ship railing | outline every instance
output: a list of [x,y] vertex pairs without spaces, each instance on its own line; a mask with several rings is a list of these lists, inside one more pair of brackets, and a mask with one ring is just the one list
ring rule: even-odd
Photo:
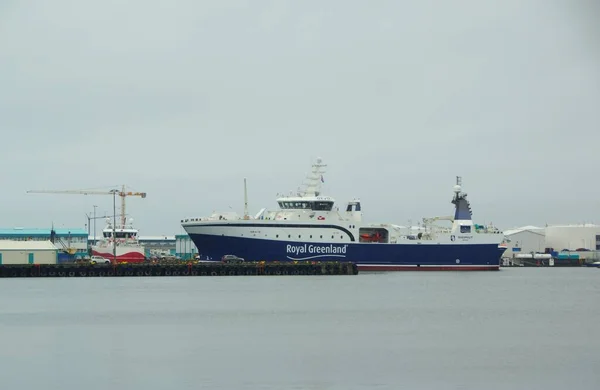
[[481,229],[475,229],[475,233],[482,234],[502,234],[503,232],[496,228],[488,229],[490,228],[483,228]]
[[184,219],[179,222],[184,223],[195,222],[212,221],[216,221],[223,220],[221,221],[232,220],[241,220],[245,218],[239,216],[234,218],[230,216],[222,216],[221,218],[212,216],[210,217],[206,217],[192,218]]

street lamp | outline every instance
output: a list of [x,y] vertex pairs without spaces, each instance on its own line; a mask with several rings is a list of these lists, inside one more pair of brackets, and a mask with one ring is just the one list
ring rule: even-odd
[[90,231],[90,223],[91,217],[86,212],[85,216],[86,214],[87,222],[86,226],[88,233],[88,237],[89,239]]
[[93,205],[94,210],[93,214],[94,220],[93,239],[94,245],[96,244],[96,208],[98,207],[97,205]]
[[87,231],[88,233],[86,241],[86,246],[88,254],[89,255],[91,255],[91,244],[89,243],[90,229],[91,221],[90,223],[91,218],[86,212],[87,222]]
[[116,195],[118,191],[118,190],[114,189],[114,190],[109,191],[113,193],[113,232],[112,236],[113,240],[113,264],[117,264],[116,247]]

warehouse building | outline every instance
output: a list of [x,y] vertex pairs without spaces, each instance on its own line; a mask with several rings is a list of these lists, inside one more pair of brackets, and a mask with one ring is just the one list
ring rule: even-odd
[[43,241],[39,240],[33,241],[24,241],[0,240],[0,265],[19,264],[56,264],[58,260],[58,248],[49,240]]
[[561,251],[565,250],[572,251],[600,251],[600,226],[591,224],[583,224],[581,225],[562,225],[548,226],[545,230],[547,246],[553,248],[557,251]]
[[[54,228],[55,235],[54,238],[54,243],[61,253],[61,255],[68,254],[77,257],[85,257],[88,253],[88,249],[87,245],[88,233],[85,229],[75,228],[70,229],[64,228]],[[27,241],[50,241],[52,228],[25,228],[17,227],[15,228],[8,228],[0,229],[0,240]]]
[[503,255],[506,258],[512,258],[516,255],[522,253],[528,253],[535,252],[544,253],[546,246],[545,228],[533,226],[525,226],[523,227],[507,230],[503,232],[507,240],[507,248]]
[[558,259],[564,258],[577,259],[584,261],[595,261],[600,259],[600,226],[596,225],[586,224],[584,225],[563,225],[547,226],[544,228],[533,226],[528,226],[504,231],[504,235],[508,239],[507,248],[503,254],[503,258],[508,259],[514,259],[518,254],[543,253],[547,253]]
[[187,260],[192,259],[198,254],[198,250],[188,234],[175,235],[176,243],[176,247],[175,254],[182,259]]
[[174,256],[176,253],[176,236],[140,236],[138,239],[140,244],[144,246],[145,252],[146,257],[161,256],[161,255],[168,256]]

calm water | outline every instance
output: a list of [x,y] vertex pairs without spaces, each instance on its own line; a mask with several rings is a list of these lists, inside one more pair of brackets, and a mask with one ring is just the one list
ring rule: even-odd
[[3,389],[141,389],[373,389],[600,389],[600,269],[506,269],[490,273],[387,273],[333,277],[211,277],[48,279],[0,279],[0,370]]

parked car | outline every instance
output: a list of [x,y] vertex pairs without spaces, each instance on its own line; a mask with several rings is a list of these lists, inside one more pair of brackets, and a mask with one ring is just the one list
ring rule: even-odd
[[90,261],[91,264],[109,264],[112,262],[108,259],[100,256],[91,256]]
[[243,263],[244,261],[244,259],[236,256],[234,255],[224,255],[221,260],[224,263]]

